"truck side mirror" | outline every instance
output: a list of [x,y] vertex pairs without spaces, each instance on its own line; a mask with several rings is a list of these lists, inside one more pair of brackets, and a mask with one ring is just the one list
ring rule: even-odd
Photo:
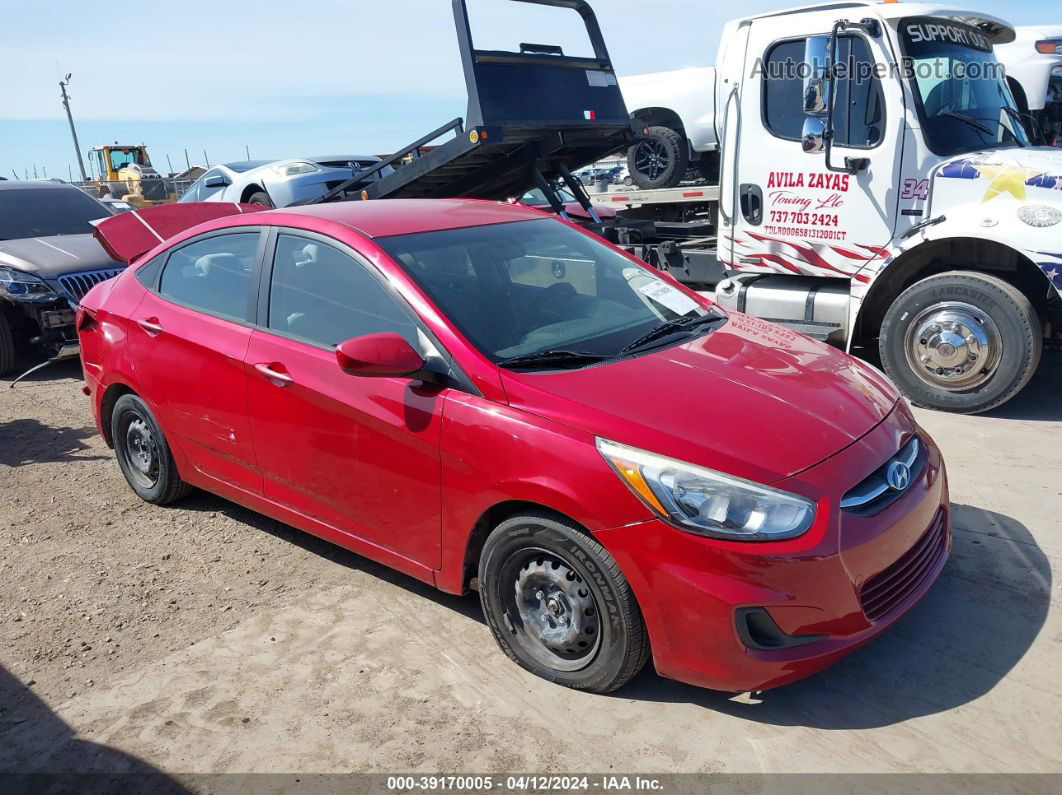
[[801,138],[801,143],[804,153],[815,154],[823,152],[825,147],[825,134],[826,123],[823,117],[809,116],[804,122]]
[[804,61],[804,71],[803,109],[806,114],[822,114],[828,111],[830,100],[830,85],[827,64],[830,60],[831,37],[823,35],[809,37],[806,43]]

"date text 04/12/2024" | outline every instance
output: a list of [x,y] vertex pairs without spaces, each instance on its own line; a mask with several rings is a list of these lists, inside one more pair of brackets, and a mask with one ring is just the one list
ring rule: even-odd
[[387,782],[387,790],[395,792],[428,791],[463,792],[515,791],[587,791],[591,790],[612,791],[662,791],[663,785],[659,779],[651,777],[620,775],[601,775],[597,776],[533,775],[529,774],[500,777],[487,775],[409,776],[389,776]]

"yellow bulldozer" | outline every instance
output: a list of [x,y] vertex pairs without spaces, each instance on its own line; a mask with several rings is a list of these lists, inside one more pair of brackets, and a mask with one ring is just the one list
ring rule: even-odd
[[137,207],[150,206],[175,202],[178,197],[172,188],[152,166],[145,145],[121,145],[116,142],[112,145],[96,146],[87,152],[90,166],[97,176],[88,183],[89,187],[95,188],[101,198],[107,196],[125,201]]

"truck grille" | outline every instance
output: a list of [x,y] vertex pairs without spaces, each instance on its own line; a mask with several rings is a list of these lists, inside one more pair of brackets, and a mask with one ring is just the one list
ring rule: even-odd
[[860,600],[864,613],[870,621],[877,621],[886,616],[916,590],[945,554],[947,513],[943,508],[937,515],[927,531],[916,544],[891,565],[866,581],[860,591]]
[[103,269],[62,275],[58,279],[59,285],[71,300],[78,303],[92,287],[108,279],[112,278],[122,272],[121,268]]

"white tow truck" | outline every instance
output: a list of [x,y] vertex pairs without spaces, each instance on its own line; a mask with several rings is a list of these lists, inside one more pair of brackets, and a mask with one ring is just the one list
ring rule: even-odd
[[1059,341],[1062,304],[1062,150],[1032,146],[993,48],[1015,40],[1014,28],[993,16],[936,4],[838,2],[734,20],[724,30],[715,66],[620,79],[628,111],[649,130],[630,150],[628,162],[639,191],[608,194],[622,217],[654,222],[655,233],[617,228],[614,239],[685,282],[713,282],[710,261],[726,270],[716,292],[720,303],[845,347],[877,345],[884,369],[914,403],[942,410],[975,414],[1000,405],[1023,388],[1038,365],[1045,341]]

